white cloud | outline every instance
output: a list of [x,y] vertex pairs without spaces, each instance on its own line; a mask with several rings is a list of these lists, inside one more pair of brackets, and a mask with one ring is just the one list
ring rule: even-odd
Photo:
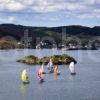
[[13,11],[17,11],[25,9],[25,6],[21,3],[13,0],[10,0],[6,1],[2,1],[0,4],[1,11],[2,10],[6,10]]
[[7,18],[0,18],[0,23],[12,23],[16,22],[16,21],[15,17],[9,17]]
[[81,10],[86,8],[85,5],[74,3],[56,3],[52,4],[44,5],[39,6],[41,5],[35,6],[33,6],[32,9],[34,12],[48,12],[59,11],[63,11],[72,10],[70,11],[75,10]]
[[67,4],[67,9],[70,10],[81,10],[86,8],[86,6],[81,4],[82,3],[72,3],[70,4],[71,3]]
[[98,2],[100,5],[100,0],[95,0],[97,4]]
[[1,0],[0,3],[0,8],[3,12],[3,10],[14,11],[19,11],[23,10],[22,11],[24,10],[25,12],[29,11],[38,12],[50,12],[57,11],[68,10],[72,10],[70,11],[74,10],[78,10],[86,8],[86,5],[81,3],[82,2],[71,2],[65,1],[63,0],[61,3],[61,0],[57,0],[54,2],[50,2],[50,0]]
[[81,19],[92,19],[96,17],[93,15],[87,14],[84,14],[76,16]]
[[48,3],[48,0],[37,0],[36,3],[37,1],[38,5],[48,5],[49,1]]
[[[99,9],[97,10],[96,6],[95,8],[96,4],[96,3],[100,4],[100,0],[0,0],[0,11],[5,11],[5,10],[9,12],[9,11],[12,12],[10,11],[14,12],[13,11],[19,12],[19,11],[28,13],[27,12],[35,13],[38,12],[40,13],[51,12],[58,12],[62,11],[64,12],[68,12],[73,13],[69,15],[65,15],[67,16],[71,16],[73,14],[76,14],[76,17],[78,14],[78,17],[83,19],[88,18],[94,18],[95,16],[94,14],[93,16],[88,14],[87,12],[92,13],[90,12],[97,13],[99,14],[95,14],[99,16],[100,15],[99,11],[100,13]],[[81,11],[81,15],[80,13]]]
[[92,5],[95,4],[96,0],[83,0],[83,3],[88,5]]
[[94,12],[93,10],[93,12],[89,14],[87,13],[77,15],[76,17],[82,19],[94,19],[98,18],[99,20],[100,16],[100,11],[98,12]]
[[94,8],[93,13],[100,14],[100,9],[95,9]]
[[31,5],[36,1],[34,0],[21,0],[19,1],[26,5]]
[[87,4],[93,4],[91,5],[98,3],[100,4],[100,0],[82,0]]

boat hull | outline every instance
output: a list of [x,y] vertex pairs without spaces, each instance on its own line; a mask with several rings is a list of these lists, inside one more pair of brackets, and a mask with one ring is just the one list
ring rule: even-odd
[[31,82],[29,81],[23,81],[23,84],[29,84]]
[[71,73],[71,75],[76,75],[76,73]]
[[45,79],[42,79],[38,81],[41,83],[46,82],[43,80]]

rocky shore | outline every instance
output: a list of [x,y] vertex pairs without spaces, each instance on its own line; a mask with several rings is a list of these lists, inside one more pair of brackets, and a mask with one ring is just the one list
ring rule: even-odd
[[44,63],[46,66],[51,58],[53,62],[53,64],[63,65],[64,64],[68,64],[73,61],[73,62],[77,63],[77,62],[74,58],[69,56],[65,54],[61,55],[56,55],[50,56],[46,56],[42,58],[39,58],[33,55],[26,56],[16,61],[19,62],[27,64],[31,64],[34,65]]

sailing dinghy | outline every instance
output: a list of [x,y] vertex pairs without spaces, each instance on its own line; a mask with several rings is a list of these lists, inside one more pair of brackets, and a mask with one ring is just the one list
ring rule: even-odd
[[69,67],[71,74],[72,75],[76,75],[75,69],[75,65],[74,62],[71,62],[69,66]]

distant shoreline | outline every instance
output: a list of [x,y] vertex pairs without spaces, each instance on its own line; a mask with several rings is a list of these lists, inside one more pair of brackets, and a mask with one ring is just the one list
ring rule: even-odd
[[52,50],[56,50],[69,51],[74,51],[78,50],[76,51],[81,50],[85,51],[92,50],[99,50],[99,48],[95,49],[69,49],[65,50],[61,49],[54,49],[56,48],[52,49],[46,48],[40,49],[28,48],[9,48],[11,49],[7,48],[9,49],[0,49],[1,50],[22,50],[26,49],[31,50],[29,49],[38,50],[45,50],[43,49]]

